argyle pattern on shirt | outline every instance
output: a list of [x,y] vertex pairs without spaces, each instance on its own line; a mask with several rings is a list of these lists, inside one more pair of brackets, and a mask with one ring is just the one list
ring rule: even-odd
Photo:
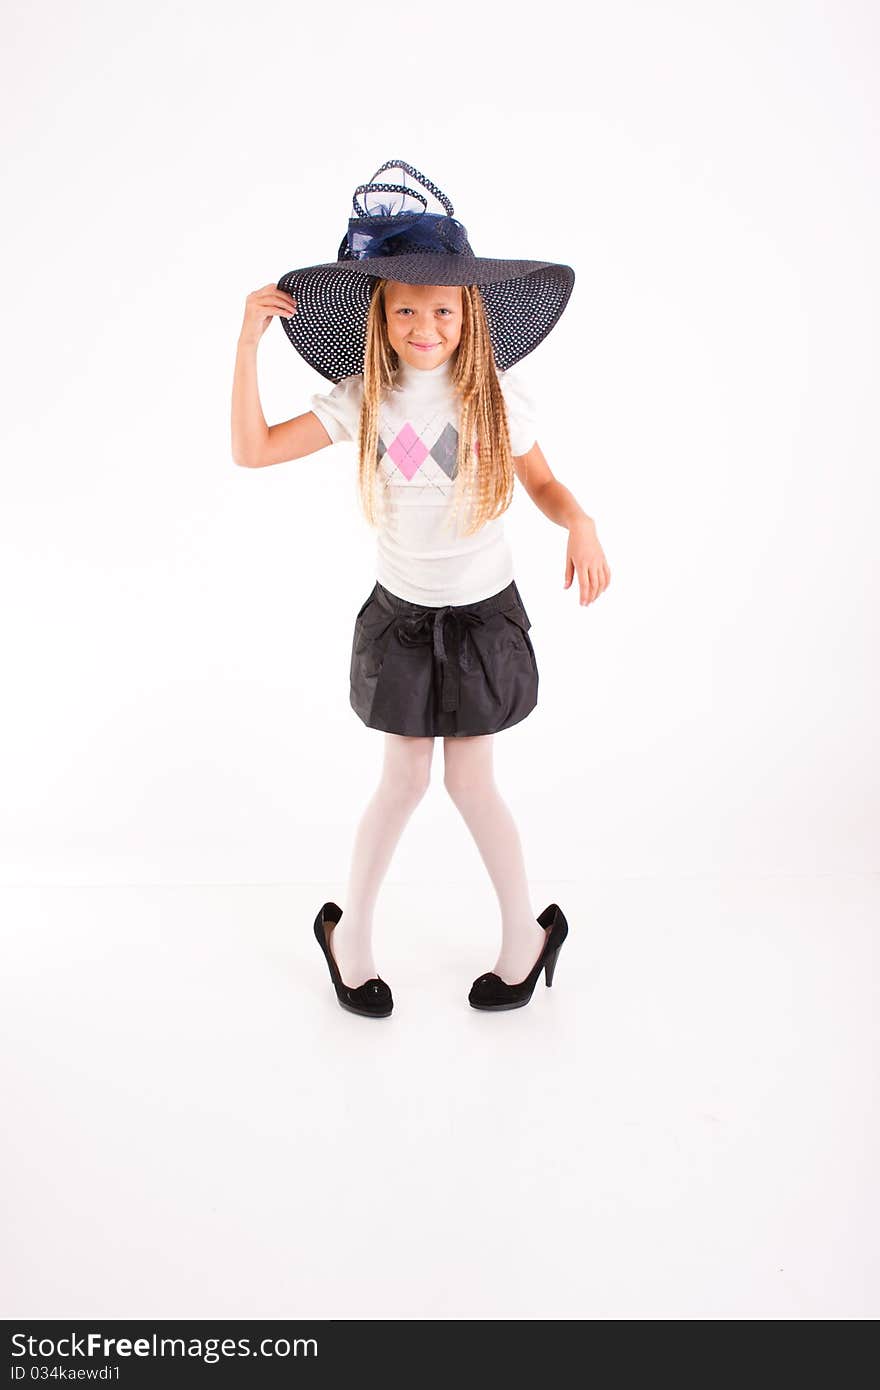
[[459,433],[446,408],[426,407],[424,414],[413,414],[413,402],[406,418],[385,408],[380,413],[377,468],[384,488],[405,488],[408,493],[420,493],[427,501],[432,493],[440,503],[448,498],[458,471],[457,457]]

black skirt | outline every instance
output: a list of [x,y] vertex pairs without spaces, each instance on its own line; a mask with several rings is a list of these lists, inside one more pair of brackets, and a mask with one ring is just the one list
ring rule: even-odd
[[536,706],[539,680],[535,654],[528,632],[531,625],[515,582],[496,594],[468,605],[424,606],[399,598],[377,582],[356,616],[351,654],[350,703],[367,727],[407,736],[474,736],[496,733],[523,720]]

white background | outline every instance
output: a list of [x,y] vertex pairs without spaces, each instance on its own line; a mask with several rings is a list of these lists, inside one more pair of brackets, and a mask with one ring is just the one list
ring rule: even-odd
[[[817,981],[836,966],[848,972],[837,996],[841,1019],[870,1002],[873,937],[861,933],[857,969],[835,904],[877,901],[877,606],[880,17],[872,3],[658,3],[412,6],[156,4],[10,5],[0,92],[4,122],[2,511],[0,870],[19,925],[46,923],[26,891],[90,885],[307,885],[310,913],[343,882],[355,824],[377,778],[383,736],[362,726],[347,703],[352,619],[373,583],[373,539],[357,508],[351,445],[257,472],[233,465],[228,419],[234,354],[246,294],[297,267],[335,259],[355,188],[389,157],[408,160],[446,190],[477,254],[558,260],[575,266],[575,290],[558,328],[520,367],[540,406],[539,440],[553,470],[594,518],[613,574],[609,591],[585,609],[562,587],[566,537],[518,490],[506,522],[541,673],[539,708],[496,740],[499,785],[516,814],[540,903],[607,882],[650,880],[634,911],[645,929],[669,881],[796,878],[816,911]],[[434,784],[399,845],[387,883],[407,919],[430,883],[489,897],[480,858],[441,784],[439,747]],[[712,1314],[859,1315],[873,1306],[849,1249],[853,1286],[832,1307],[822,1257],[811,1297],[780,1303],[741,1265],[743,1301],[718,1295]],[[323,382],[272,323],[258,351],[262,403],[270,423],[300,413]],[[16,1309],[38,1317],[109,1309],[100,1279],[77,1305],[63,1278],[49,1296],[36,1271]],[[619,1296],[597,1301],[601,1278],[563,1316],[621,1315],[660,1306],[620,1268]],[[279,1312],[279,1307],[224,1284],[229,1303],[172,1299],[168,1314]],[[552,1316],[509,1290],[487,1316]],[[306,995],[319,993],[318,960],[305,945]],[[147,1312],[141,1288],[113,1307],[120,1316]],[[662,1305],[669,1316],[704,1307],[696,1294]],[[654,968],[678,977],[683,965],[663,954]],[[563,1012],[564,963],[550,999]],[[722,967],[711,953],[700,988]],[[867,1031],[852,1042],[864,1066]],[[472,974],[489,966],[485,941]]]

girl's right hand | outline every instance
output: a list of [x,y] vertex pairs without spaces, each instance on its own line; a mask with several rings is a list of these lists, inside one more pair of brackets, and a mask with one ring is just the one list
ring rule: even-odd
[[296,302],[293,297],[278,289],[275,284],[270,284],[252,292],[247,297],[243,322],[240,337],[241,341],[257,344],[274,316],[292,317],[296,310]]

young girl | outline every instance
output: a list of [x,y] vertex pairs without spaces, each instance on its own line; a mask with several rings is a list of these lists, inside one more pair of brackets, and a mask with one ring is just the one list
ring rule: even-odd
[[[373,915],[379,890],[404,828],[429,785],[436,736],[444,739],[445,785],[471,832],[496,890],[502,918],[502,944],[493,969],[473,982],[468,1001],[479,1009],[507,1009],[528,1003],[542,968],[549,986],[568,925],[557,903],[534,916],[517,826],[493,779],[494,734],[526,718],[537,703],[538,668],[502,522],[517,478],[545,516],[568,531],[564,588],[578,575],[581,604],[591,603],[608,585],[611,576],[592,520],[552,472],[535,439],[529,396],[508,369],[547,336],[568,302],[575,274],[568,265],[475,257],[446,195],[410,165],[391,160],[354,193],[354,215],[335,261],[295,271],[249,295],[236,359],[232,419],[233,458],[244,467],[260,467],[303,457],[344,439],[358,445],[358,491],[366,518],[377,530],[377,581],[356,615],[351,655],[350,702],[363,723],[384,733],[383,775],[357,829],[343,910],[330,901],[320,909],[313,927],[341,1006],[369,1017],[387,1017],[394,1007],[391,991],[376,969],[372,946]],[[311,397],[309,412],[267,428],[258,399],[256,346],[272,318],[278,315],[294,347],[335,386]],[[375,182],[388,169],[400,170],[403,183]],[[441,208],[429,212],[427,193]]]

